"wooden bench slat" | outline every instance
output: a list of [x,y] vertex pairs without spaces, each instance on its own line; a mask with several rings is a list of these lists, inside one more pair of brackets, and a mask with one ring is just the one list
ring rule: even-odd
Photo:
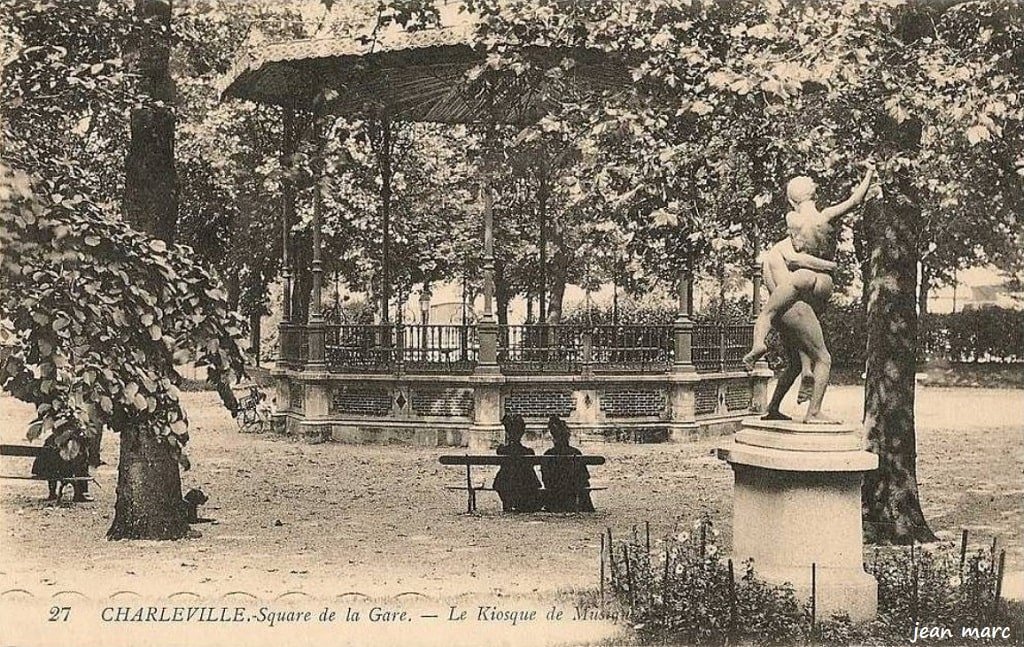
[[531,465],[542,465],[547,463],[570,462],[586,465],[603,465],[606,461],[605,457],[597,455],[538,455],[516,456],[482,455],[444,455],[438,458],[441,465],[479,465],[500,466],[512,463],[525,463]]
[[46,482],[50,480],[70,482],[75,481],[89,481],[98,484],[94,477],[59,477],[51,479],[41,476],[26,476],[4,475],[0,475],[0,478],[11,480],[30,480]]
[[[581,488],[580,491],[599,491],[608,489],[608,486],[599,486],[593,487]],[[465,491],[471,489],[466,486],[445,486],[445,489],[450,490],[458,490]],[[472,491],[497,491],[494,487],[473,487]],[[547,488],[540,488],[537,492],[546,492]]]
[[9,456],[37,457],[43,452],[44,448],[43,446],[20,445],[0,444],[0,455]]

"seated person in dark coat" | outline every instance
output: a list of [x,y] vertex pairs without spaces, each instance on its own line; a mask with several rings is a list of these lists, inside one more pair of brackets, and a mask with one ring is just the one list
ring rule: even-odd
[[[504,512],[534,512],[541,509],[540,483],[533,465],[513,462],[501,466],[495,478],[493,486],[500,497]],[[497,454],[501,456],[534,456],[534,450],[521,444],[521,439],[525,432],[525,421],[521,415],[506,415],[502,420],[506,434],[506,443],[497,447]]]
[[[32,475],[48,479],[49,491],[48,500],[57,500],[58,482],[64,479],[89,476],[89,449],[92,445],[85,439],[80,437],[76,439],[79,447],[77,455],[69,461],[60,456],[60,450],[56,443],[56,435],[51,434],[44,442],[42,451],[33,462]],[[90,502],[94,500],[88,492],[88,481],[72,481],[74,493],[73,502]]]
[[[541,468],[543,484],[546,492],[545,509],[551,512],[595,512],[589,492],[589,472],[586,466],[581,463],[564,462],[544,464]],[[548,429],[554,444],[544,455],[581,456],[580,450],[569,445],[570,432],[566,424],[554,414],[548,419]]]

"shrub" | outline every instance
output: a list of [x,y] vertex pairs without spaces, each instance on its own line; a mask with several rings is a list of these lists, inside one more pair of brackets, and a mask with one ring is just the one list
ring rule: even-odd
[[[675,320],[678,312],[675,304],[654,304],[638,303],[624,298],[619,305],[618,321],[619,325],[671,325]],[[709,324],[722,322],[726,323],[749,322],[751,318],[751,307],[749,297],[728,298],[722,307],[716,301],[708,305],[702,311],[690,314],[695,323]],[[614,319],[611,306],[588,308],[579,306],[563,314],[562,323],[571,324],[613,325]]]
[[996,600],[995,593],[998,576],[993,551],[965,552],[962,566],[959,548],[946,543],[928,547],[898,547],[877,555],[870,569],[878,581],[878,617],[869,624],[855,625],[844,613],[812,622],[809,601],[797,599],[791,586],[776,586],[758,579],[751,561],[741,565],[735,578],[731,563],[721,558],[711,523],[706,517],[696,524],[692,533],[683,533],[649,548],[649,539],[640,540],[636,532],[610,549],[611,590],[620,609],[611,615],[629,623],[641,644],[723,645],[727,644],[874,645],[907,645],[915,635],[915,627],[947,627],[952,635],[943,639],[918,637],[914,645],[963,645],[962,627],[1009,627],[1010,640],[968,639],[973,644],[1020,644],[1024,636],[1024,617],[1020,603]]
[[661,548],[651,551],[634,536],[611,551],[612,590],[623,608],[623,615],[645,643],[714,645],[754,639],[757,644],[788,644],[799,638],[807,622],[804,610],[795,598],[792,588],[772,586],[755,578],[752,562],[742,566],[742,577],[734,579],[730,564],[721,560],[711,522],[704,518],[695,526],[693,534],[685,533],[664,542]]
[[965,552],[962,566],[960,552],[952,544],[940,544],[929,547],[917,547],[891,552],[871,569],[878,582],[879,614],[871,634],[894,637],[912,637],[915,625],[950,628],[953,635],[949,640],[924,640],[925,644],[962,644],[961,627],[1008,626],[1017,641],[1024,639],[1024,618],[1010,613],[1011,609],[1004,601],[996,605],[995,594],[998,575],[993,551]]
[[[1008,362],[1024,362],[1024,311],[993,307],[942,314],[927,313],[919,319],[918,340],[918,362],[943,359],[958,363],[983,361]],[[867,338],[865,313],[859,302],[846,305],[833,304],[821,315],[821,326],[835,366],[863,369],[866,356]],[[781,348],[776,340],[771,346],[769,361],[774,367],[782,362]]]

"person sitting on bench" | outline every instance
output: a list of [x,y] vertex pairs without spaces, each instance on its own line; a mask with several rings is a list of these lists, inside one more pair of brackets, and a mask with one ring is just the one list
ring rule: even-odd
[[[545,510],[552,512],[595,512],[589,491],[589,471],[585,465],[572,462],[543,464],[541,468],[541,475],[546,494],[545,499]],[[553,440],[553,445],[544,455],[573,456],[583,455],[580,450],[569,445],[570,432],[566,424],[555,415],[550,415],[548,422],[548,428]]]
[[[493,487],[500,497],[504,512],[535,512],[541,509],[542,503],[540,492],[541,486],[533,466],[514,462],[500,467],[494,481]],[[521,444],[521,439],[525,432],[525,419],[518,415],[505,415],[502,421],[506,434],[506,443],[497,447],[497,454],[504,456],[534,456],[534,450]]]
[[[56,435],[52,434],[44,442],[42,452],[35,459],[32,466],[32,475],[48,479],[49,493],[48,500],[58,500],[58,482],[64,479],[89,476],[89,462],[88,449],[96,444],[80,437],[76,439],[79,449],[75,457],[69,460],[63,458],[56,444]],[[74,495],[72,501],[77,502],[93,502],[93,498],[88,492],[88,480],[74,480],[72,484]]]

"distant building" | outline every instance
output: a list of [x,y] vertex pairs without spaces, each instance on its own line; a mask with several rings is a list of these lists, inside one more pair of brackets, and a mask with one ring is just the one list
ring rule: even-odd
[[929,312],[944,313],[989,307],[999,307],[1011,309],[1024,309],[1024,291],[1016,290],[1011,287],[1012,283],[994,268],[972,268],[958,272],[956,284],[935,289],[929,294],[928,305]]

